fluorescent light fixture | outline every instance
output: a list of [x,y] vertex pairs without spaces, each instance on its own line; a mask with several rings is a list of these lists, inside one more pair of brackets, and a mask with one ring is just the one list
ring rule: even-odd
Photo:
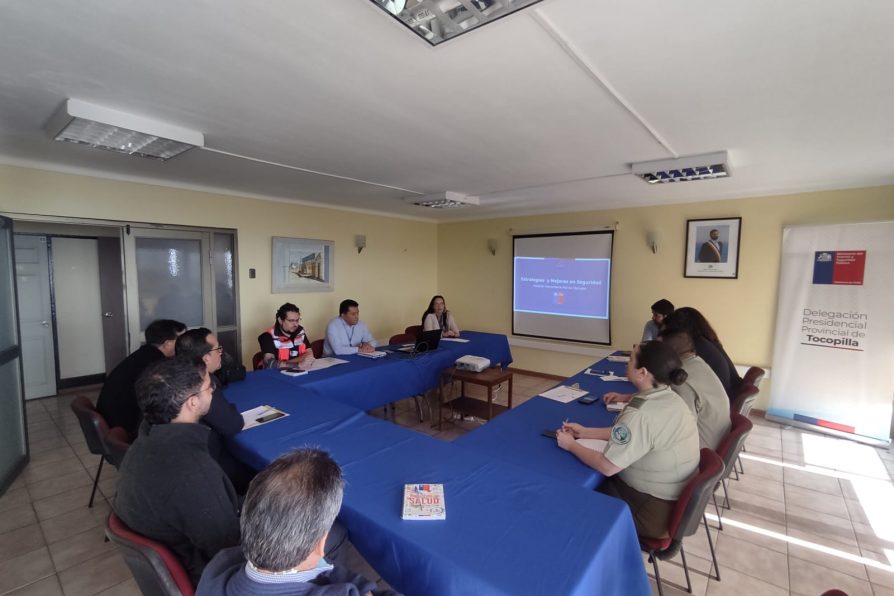
[[727,160],[727,151],[713,153],[690,156],[672,159],[635,163],[631,165],[632,173],[651,184],[656,184],[722,178],[730,176]]
[[371,0],[380,8],[398,20],[405,26],[434,46],[474,29],[492,22],[541,1],[542,0]]
[[468,196],[461,193],[450,191],[446,191],[422,196],[408,197],[404,199],[408,203],[419,206],[438,209],[460,208],[480,205],[480,201],[478,197],[474,196]]
[[194,147],[204,146],[204,134],[162,122],[103,107],[76,99],[67,99],[46,125],[46,130],[55,140],[85,145],[100,149],[155,159],[166,160],[176,156]]

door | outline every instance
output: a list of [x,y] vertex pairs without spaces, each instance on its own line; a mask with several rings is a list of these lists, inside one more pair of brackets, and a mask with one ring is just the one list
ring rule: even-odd
[[33,399],[56,394],[56,373],[55,348],[52,322],[47,245],[47,237],[15,234],[14,238],[17,291],[21,337],[22,362],[26,399]]
[[119,238],[107,237],[97,237],[98,248],[101,306],[105,369],[107,373],[112,371],[128,354],[127,329],[124,296],[121,243]]
[[132,227],[125,239],[125,256],[128,317],[130,336],[130,352],[136,350],[144,340],[143,330],[153,321],[159,319],[174,319],[192,328],[204,326],[214,330],[213,311],[213,302],[210,261],[211,250],[209,233]]
[[16,314],[16,300],[14,270],[14,256],[11,220],[0,216],[0,496],[4,493],[27,462],[27,448],[24,413],[20,342]]

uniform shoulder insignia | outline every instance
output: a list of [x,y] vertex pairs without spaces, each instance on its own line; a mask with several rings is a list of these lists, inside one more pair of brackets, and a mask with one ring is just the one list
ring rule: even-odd
[[630,400],[626,408],[636,409],[639,410],[646,400],[641,397],[635,397]]
[[624,424],[616,424],[611,431],[611,439],[614,444],[624,445],[630,442],[631,436],[629,428]]

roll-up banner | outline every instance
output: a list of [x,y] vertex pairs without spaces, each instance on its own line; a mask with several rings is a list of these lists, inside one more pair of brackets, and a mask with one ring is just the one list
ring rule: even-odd
[[866,442],[889,443],[894,395],[894,222],[788,227],[784,228],[770,400],[767,417],[781,422],[814,427],[820,430]]

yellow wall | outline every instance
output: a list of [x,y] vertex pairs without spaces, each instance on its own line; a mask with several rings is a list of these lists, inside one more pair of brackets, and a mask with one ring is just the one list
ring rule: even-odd
[[[556,231],[608,225],[619,221],[613,250],[612,337],[615,348],[627,349],[640,338],[643,325],[650,316],[650,304],[664,296],[678,306],[692,305],[704,313],[717,331],[731,357],[737,364],[771,366],[782,228],[786,225],[851,222],[894,219],[894,187],[883,187],[697,203],[486,220],[442,225],[439,229],[438,258],[439,286],[461,327],[511,334],[511,306],[512,228],[518,233],[536,230]],[[743,217],[739,276],[737,280],[691,279],[682,276],[687,218]],[[594,357],[513,346],[514,367],[568,376],[593,363]],[[660,250],[654,255],[646,244],[646,231],[656,231]],[[487,238],[496,238],[500,246],[495,257],[487,251]],[[769,391],[762,391],[757,407],[764,408]]]
[[[237,229],[238,233],[240,301],[243,358],[249,358],[258,348],[256,336],[272,324],[277,307],[285,301],[295,302],[302,310],[303,322],[313,340],[323,336],[326,322],[337,313],[339,300],[350,297],[360,302],[361,316],[376,337],[386,339],[418,321],[436,287],[437,224],[418,221],[207,193],[21,168],[0,166],[0,212],[48,215]],[[316,238],[336,241],[335,291],[325,293],[271,294],[271,236]],[[355,234],[366,234],[367,246],[359,255],[354,247]],[[258,270],[256,279],[248,279],[249,267]]]
[[[894,186],[673,205],[495,219],[439,225],[395,218],[21,168],[0,166],[0,211],[5,212],[228,228],[238,230],[240,301],[244,359],[256,351],[256,334],[271,324],[276,307],[286,300],[299,304],[311,338],[321,337],[327,320],[336,314],[338,301],[349,296],[361,302],[361,315],[377,338],[385,338],[416,322],[432,293],[443,293],[462,328],[511,334],[511,232],[556,231],[620,224],[615,236],[612,310],[614,347],[627,348],[638,340],[651,303],[664,296],[679,306],[694,305],[710,319],[736,364],[770,366],[782,226],[894,219]],[[315,294],[271,294],[271,236],[319,238],[336,241],[336,292]],[[682,274],[686,219],[742,216],[743,220],[739,279],[735,280],[685,279]],[[594,357],[514,346],[513,353],[516,367],[567,376],[594,362]],[[645,240],[647,230],[658,234],[659,253],[653,255]],[[354,234],[366,234],[368,246],[359,256],[353,245]],[[489,237],[499,240],[498,253],[492,257],[486,248]],[[763,391],[757,407],[765,407],[768,391]],[[257,279],[248,279],[248,268],[257,269]]]

